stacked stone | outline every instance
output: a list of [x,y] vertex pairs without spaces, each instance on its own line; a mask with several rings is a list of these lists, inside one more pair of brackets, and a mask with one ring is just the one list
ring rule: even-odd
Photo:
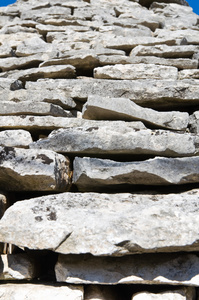
[[38,0],[19,0],[14,4],[0,9],[0,218],[0,249],[1,253],[0,286],[0,299],[27,299],[114,300],[165,299],[194,300],[199,299],[199,165],[199,67],[199,18],[184,0],[163,0],[155,2],[147,0],[50,0],[43,2]]

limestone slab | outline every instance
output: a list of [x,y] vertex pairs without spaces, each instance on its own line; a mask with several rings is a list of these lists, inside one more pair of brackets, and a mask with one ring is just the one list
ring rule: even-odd
[[[0,222],[0,241],[14,244],[18,246],[27,247],[31,249],[49,249],[64,254],[91,254],[97,256],[121,256],[129,254],[165,252],[198,251],[199,247],[198,241],[199,237],[198,212],[199,202],[199,189],[186,192],[174,194],[130,194],[72,193],[68,192],[59,194],[45,196],[17,202],[7,210]],[[13,214],[16,218],[13,224]]]
[[40,298],[51,300],[57,299],[58,300],[68,299],[73,300],[83,300],[83,287],[77,286],[60,286],[44,284],[38,283],[40,284],[32,284],[28,283],[24,284],[12,284],[8,283],[10,284],[2,284],[0,287],[0,292],[1,298],[2,300],[13,299],[19,299],[36,300]]
[[169,36],[174,38],[175,39],[179,39],[181,43],[182,41],[183,39],[187,44],[194,45],[198,45],[199,43],[199,41],[198,30],[189,29],[179,30],[181,29],[177,30],[162,29],[158,28],[155,32],[154,35],[157,37],[161,38],[165,38]]
[[28,40],[32,40],[34,38],[38,39],[39,37],[41,40],[41,36],[37,33],[19,32],[15,33],[9,34],[0,34],[0,40],[2,44],[8,46],[12,48],[16,48],[18,46],[24,41],[28,42]]
[[[0,255],[0,280],[28,280],[33,279],[37,276],[36,267],[34,264],[34,261],[29,258],[26,254],[11,254],[9,255]],[[0,294],[1,296],[1,291]]]
[[192,57],[194,53],[198,52],[198,47],[193,45],[189,45],[173,46],[172,47],[167,45],[154,45],[156,46],[151,45],[150,47],[146,45],[140,45],[136,47],[131,51],[130,56],[154,56],[166,58],[190,58]]
[[89,283],[96,284],[114,284],[118,283],[125,284],[155,284],[174,285],[198,286],[199,277],[197,268],[199,264],[198,257],[192,254],[164,254],[147,254],[129,256],[117,258],[103,257],[94,257],[83,255],[78,256],[76,255],[60,255],[55,269],[56,273],[57,281],[62,282],[82,284],[82,283],[89,284]]
[[8,147],[0,147],[0,188],[10,191],[66,191],[70,183],[69,172],[69,160],[63,156],[55,153],[51,151],[38,151],[27,149]]
[[188,113],[179,112],[175,111],[165,112],[159,112],[155,110],[139,106],[129,99],[125,98],[108,98],[97,96],[89,96],[87,101],[83,107],[82,113],[83,113],[82,117],[86,119],[98,120],[119,120],[132,121],[138,120],[144,122],[146,125],[151,126],[163,128],[167,128],[177,130],[184,130],[188,127],[189,117]]
[[199,132],[199,111],[195,111],[190,117],[189,122],[190,127],[190,131],[196,134],[198,134]]
[[21,147],[28,148],[29,144],[33,142],[31,135],[28,131],[24,130],[4,130],[0,132],[0,146],[13,147]]
[[144,300],[142,299],[150,300],[191,300],[195,299],[196,295],[194,288],[185,288],[181,289],[170,291],[163,292],[159,293],[141,292],[134,295],[133,294],[132,300]]
[[199,182],[199,169],[198,165],[199,161],[199,157],[174,158],[156,157],[156,158],[143,161],[127,162],[118,162],[110,160],[85,157],[83,158],[76,157],[73,164],[73,183],[77,186],[79,191],[97,191],[99,192],[105,190],[122,190],[122,187],[131,187],[134,185],[167,185],[197,183]]
[[154,64],[145,64],[139,63],[141,64],[128,64],[124,65],[122,64],[118,64],[113,66],[109,66],[99,67],[94,69],[94,78],[105,79],[135,80],[144,79],[168,80],[177,80],[178,75],[178,71],[177,68],[168,66],[157,66]]
[[69,121],[71,120],[71,127],[54,131],[45,139],[39,140],[30,145],[31,148],[36,149],[49,149],[57,152],[87,155],[91,154],[98,155],[145,155],[161,155],[174,157],[181,156],[188,156],[195,155],[197,151],[195,144],[195,137],[188,133],[181,134],[179,133],[163,130],[135,129],[134,122],[114,121],[108,121],[104,122],[96,121],[92,121],[86,122],[86,120],[81,121],[79,124],[74,124],[70,118]]
[[184,79],[199,79],[199,70],[197,69],[193,69],[195,70],[183,70],[179,72],[179,76],[178,78],[183,80]]
[[39,65],[43,60],[39,56],[35,55],[32,56],[19,58],[15,57],[7,57],[9,58],[0,59],[0,68],[3,72],[5,71],[17,69],[24,68],[24,67],[27,68],[34,66],[35,67]]

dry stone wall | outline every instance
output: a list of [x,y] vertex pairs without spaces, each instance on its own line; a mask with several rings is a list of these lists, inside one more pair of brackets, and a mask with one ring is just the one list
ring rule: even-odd
[[14,4],[0,9],[0,219],[0,299],[10,299],[131,300],[160,299],[199,300],[199,294],[199,95],[199,18],[184,0],[77,0],[19,0]]

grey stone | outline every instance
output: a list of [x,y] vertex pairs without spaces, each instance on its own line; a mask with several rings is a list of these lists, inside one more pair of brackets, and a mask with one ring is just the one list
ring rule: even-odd
[[11,51],[13,51],[12,48],[7,45],[2,45],[4,46],[0,45],[0,58],[2,58],[11,57],[13,52]]
[[184,130],[187,128],[189,120],[189,114],[181,112],[174,111],[164,112],[159,112],[148,108],[144,108],[136,104],[132,101],[126,98],[105,98],[97,96],[89,96],[87,101],[83,107],[82,113],[82,117],[86,119],[101,120],[114,120],[137,121],[141,121],[147,125],[158,128],[167,128],[177,130]]
[[0,146],[13,147],[21,147],[28,148],[29,144],[33,142],[31,135],[28,131],[24,130],[4,130],[0,132]]
[[2,300],[13,299],[19,299],[36,300],[41,297],[44,299],[53,300],[55,299],[60,300],[66,299],[75,300],[83,300],[83,287],[77,286],[56,286],[55,284],[49,285],[39,283],[35,284],[25,283],[27,284],[12,284],[8,283],[10,284],[2,284],[0,287],[0,292],[1,298]]
[[0,186],[1,188],[10,191],[66,191],[70,184],[69,160],[62,155],[57,154],[51,151],[36,150],[8,147],[0,147],[0,179],[1,177]]
[[197,46],[190,45],[180,46],[175,46],[169,47],[171,46],[164,45],[146,46],[140,45],[136,47],[131,51],[130,56],[154,56],[168,58],[191,58],[195,52],[196,53],[199,49]]
[[174,39],[179,40],[179,43],[185,40],[187,44],[194,45],[198,45],[199,43],[199,39],[198,30],[191,29],[177,30],[162,29],[158,28],[155,32],[154,35],[159,38],[165,38],[169,36],[173,38]]
[[181,80],[186,79],[199,79],[199,70],[197,69],[193,69],[195,70],[183,70],[179,72],[178,80],[179,79]]
[[94,69],[94,78],[105,79],[120,79],[133,80],[146,79],[167,80],[177,80],[178,75],[178,71],[177,68],[168,66],[158,66],[154,64],[145,64],[139,63],[141,64],[124,64],[126,65],[118,64],[113,66],[109,66],[99,67]]
[[38,42],[38,39],[41,39],[41,36],[36,33],[20,32],[16,32],[18,33],[6,34],[0,34],[0,40],[2,44],[3,45],[10,46],[8,47],[14,48],[18,47],[21,43],[24,43],[21,41],[26,41],[27,44],[29,40],[31,43],[35,37]]
[[[97,256],[121,256],[129,254],[144,253],[192,251],[198,251],[199,227],[197,220],[198,218],[199,192],[197,189],[186,192],[174,194],[126,194],[72,193],[68,192],[54,195],[50,195],[17,202],[7,210],[0,222],[0,241],[14,244],[33,249],[47,249],[66,254],[91,254]],[[13,224],[13,214],[16,218]]]
[[[185,0],[165,0],[167,1],[163,0],[157,0],[154,2],[160,2],[171,3],[175,3],[181,5],[189,6],[188,2]],[[141,5],[149,7],[154,1],[152,0],[139,0],[139,2]]]
[[198,272],[199,260],[196,254],[176,254],[164,253],[162,254],[148,254],[136,255],[121,257],[95,257],[84,255],[60,255],[55,269],[56,273],[57,281],[63,282],[80,284],[84,283],[101,284],[147,284],[167,285],[176,286],[174,285],[198,286]]
[[142,155],[161,155],[174,157],[179,156],[188,156],[195,155],[198,151],[195,146],[195,137],[188,133],[181,134],[179,133],[163,130],[153,130],[136,128],[134,122],[114,121],[105,121],[107,122],[79,120],[77,120],[82,122],[77,123],[69,119],[70,124],[67,128],[54,131],[45,139],[39,140],[30,145],[31,148],[36,149],[48,149],[64,153],[68,153],[86,155],[92,154],[97,155]]
[[6,71],[12,70],[20,68],[31,68],[32,66],[36,67],[37,66],[43,61],[40,56],[37,55],[33,56],[35,55],[32,56],[19,58],[15,57],[10,57],[2,59],[0,59],[0,68],[3,72]]
[[82,158],[76,157],[73,164],[73,183],[77,186],[79,191],[96,191],[100,192],[104,190],[115,191],[123,190],[124,188],[131,188],[135,185],[168,185],[198,183],[199,181],[199,169],[198,167],[199,157],[173,158],[158,157],[144,161],[124,162],[119,162],[110,160],[93,158],[86,157]]
[[5,195],[1,193],[0,196],[0,217],[1,219],[8,206],[8,202],[6,196]]
[[199,132],[199,111],[195,111],[190,117],[189,122],[190,127],[190,131],[196,134],[198,134]]
[[195,299],[196,295],[195,289],[191,287],[188,288],[186,287],[181,289],[176,290],[163,292],[159,293],[141,292],[134,295],[133,294],[132,300],[144,300],[142,299],[151,300],[191,300]]
[[[33,260],[32,260],[25,254],[17,254],[13,255],[0,255],[0,280],[30,280],[35,278],[37,274],[36,267]],[[2,297],[1,290],[0,292],[1,297]],[[2,288],[2,283],[1,286]]]

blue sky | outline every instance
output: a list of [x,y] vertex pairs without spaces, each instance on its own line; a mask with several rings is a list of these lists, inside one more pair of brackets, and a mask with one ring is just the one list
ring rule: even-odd
[[[199,16],[199,0],[187,0],[190,6],[193,8],[194,12],[198,14]],[[11,4],[17,1],[13,0],[0,0],[0,6],[5,6],[9,4]]]

